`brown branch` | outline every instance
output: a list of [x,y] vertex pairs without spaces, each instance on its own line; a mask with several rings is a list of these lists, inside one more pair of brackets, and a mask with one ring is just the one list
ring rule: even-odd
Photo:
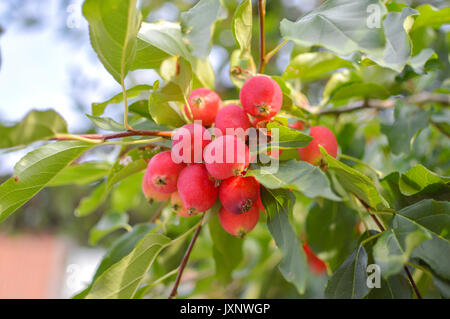
[[265,65],[266,65],[265,48],[265,0],[258,0],[259,23],[260,43],[260,63],[258,71],[258,73],[263,73]]
[[188,260],[193,247],[198,236],[201,230],[202,225],[200,224],[197,228],[193,236],[186,252],[179,267],[179,272],[178,272],[174,286],[168,298],[169,299],[170,299],[174,298],[177,294],[177,290],[181,280],[182,275]]
[[[368,213],[372,218],[377,225],[381,232],[384,232],[386,229],[379,220],[376,215],[372,214],[370,210],[370,206],[357,196],[354,194],[355,196],[363,206],[364,206]],[[404,271],[406,272],[408,279],[418,299],[422,299],[422,297],[413,278],[412,277],[410,272],[406,265],[404,267]]]
[[[342,108],[331,109],[319,111],[315,114],[322,115],[340,115],[340,114],[353,112],[364,109],[387,109],[395,106],[395,99],[388,99],[386,100],[378,100],[358,101],[351,104],[348,107]],[[421,105],[434,102],[441,103],[445,105],[450,105],[450,94],[441,94],[435,93],[423,92],[418,94],[410,96],[404,99],[406,104],[412,104]]]
[[172,131],[164,131],[142,130],[131,130],[117,133],[107,134],[81,134],[77,135],[67,134],[58,136],[52,139],[59,140],[70,140],[82,138],[85,139],[99,140],[100,142],[112,139],[127,137],[136,136],[147,136],[166,137],[170,137],[175,133]]

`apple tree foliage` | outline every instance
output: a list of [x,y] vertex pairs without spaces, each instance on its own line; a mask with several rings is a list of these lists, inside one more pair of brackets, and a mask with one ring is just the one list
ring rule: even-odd
[[[79,202],[73,214],[81,219],[101,209],[102,215],[90,231],[90,244],[96,245],[114,232],[117,236],[109,246],[90,283],[76,298],[139,298],[168,296],[189,241],[198,225],[204,227],[193,250],[178,292],[179,296],[239,297],[416,298],[415,287],[423,297],[448,298],[450,294],[450,125],[449,35],[450,8],[436,8],[429,4],[410,7],[402,2],[373,0],[329,0],[295,21],[278,16],[266,23],[268,53],[260,49],[258,22],[258,6],[250,0],[233,1],[201,0],[181,14],[177,22],[164,21],[148,22],[145,17],[156,7],[147,1],[125,0],[85,0],[81,9],[89,25],[90,42],[99,60],[124,90],[104,102],[94,103],[86,119],[104,133],[71,134],[57,110],[32,111],[20,122],[11,126],[0,126],[0,149],[13,151],[30,145],[35,148],[16,163],[13,175],[0,186],[0,223],[7,218],[45,188],[69,185],[91,185],[91,192]],[[183,125],[187,120],[182,108],[192,88],[205,87],[222,92],[208,57],[220,31],[235,38],[229,57],[229,78],[236,89],[224,99],[236,99],[238,90],[248,76],[266,70],[279,84],[283,92],[283,107],[277,118],[286,132],[279,137],[285,146],[277,173],[263,175],[264,167],[253,163],[247,174],[255,176],[262,185],[262,202],[266,211],[256,229],[243,240],[227,235],[219,225],[216,207],[201,216],[184,219],[175,216],[165,204],[149,208],[148,223],[133,223],[133,206],[142,199],[140,185],[147,162],[155,154],[170,147],[170,140],[135,134],[115,139],[103,137],[133,130],[168,131]],[[322,149],[328,169],[324,171],[298,159],[295,148],[308,142],[304,134],[296,134],[285,126],[296,119],[311,125],[326,125],[336,133],[340,151],[336,160]],[[319,276],[312,273],[302,246],[305,242],[327,264],[327,272]],[[127,75],[134,70],[154,70],[160,75],[160,82],[126,84]],[[366,285],[374,263],[381,273],[379,288]],[[107,108],[125,114],[123,124],[104,115]],[[109,162],[96,155],[118,149],[115,161]],[[289,57],[280,73],[274,66],[277,56]],[[276,1],[261,1],[267,12],[276,9]],[[263,66],[258,69],[261,53],[267,58]]]

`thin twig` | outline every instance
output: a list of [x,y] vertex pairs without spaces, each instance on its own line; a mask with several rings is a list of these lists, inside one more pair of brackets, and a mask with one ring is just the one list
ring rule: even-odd
[[260,43],[260,63],[258,71],[258,73],[263,73],[266,62],[265,61],[265,0],[258,0],[259,23]]
[[[384,232],[386,229],[379,220],[376,215],[372,214],[370,210],[370,206],[357,196],[355,195],[356,197],[359,201],[365,208],[374,221],[377,225],[381,232]],[[410,272],[406,265],[405,264],[404,269],[407,275],[409,281],[418,299],[422,299],[422,297],[413,278],[412,277]]]
[[181,280],[182,275],[188,260],[193,247],[202,227],[201,223],[197,228],[193,236],[186,252],[179,267],[179,272],[178,272],[174,286],[168,298],[169,299],[170,299],[174,298],[177,294],[177,290]]
[[175,133],[172,131],[164,131],[142,130],[133,130],[129,131],[122,132],[109,134],[83,134],[79,135],[71,134],[60,134],[56,135],[54,139],[59,140],[79,140],[91,142],[96,143],[100,143],[112,139],[127,137],[136,136],[149,136],[166,137],[170,137]]
[[[312,113],[320,115],[336,115],[353,112],[364,109],[386,109],[391,108],[395,106],[395,99],[388,99],[386,100],[364,100],[355,102],[351,104],[347,107],[331,109],[323,110],[316,109],[317,111]],[[423,92],[418,94],[409,96],[405,98],[405,103],[410,104],[421,105],[434,102],[441,103],[445,105],[450,105],[450,94],[441,94],[435,93]]]

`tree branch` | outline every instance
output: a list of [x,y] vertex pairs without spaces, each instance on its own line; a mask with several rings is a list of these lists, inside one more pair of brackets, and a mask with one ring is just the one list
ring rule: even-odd
[[177,294],[177,290],[181,280],[182,275],[188,260],[193,247],[202,227],[201,223],[197,228],[190,243],[186,252],[179,267],[179,272],[178,272],[174,286],[168,298],[169,299],[170,299],[174,298]]
[[[363,206],[364,206],[368,213],[377,225],[381,232],[384,232],[386,229],[379,220],[376,215],[372,214],[370,210],[370,206],[357,196],[354,194],[355,196]],[[406,265],[403,268],[414,291],[418,299],[422,299],[422,297],[412,276],[409,270]]]
[[265,48],[265,0],[258,0],[259,23],[260,43],[260,63],[258,71],[258,73],[263,73],[265,65],[266,65]]
[[142,130],[130,130],[130,131],[108,134],[59,134],[53,139],[60,140],[80,140],[91,141],[94,143],[101,143],[111,139],[135,136],[149,136],[166,137],[170,137],[175,133],[172,131],[164,131]]
[[[388,99],[386,100],[375,100],[359,101],[352,103],[346,107],[333,109],[323,110],[321,111],[317,109],[314,113],[320,115],[340,115],[340,114],[353,112],[364,109],[387,109],[395,106],[395,99]],[[421,105],[434,102],[441,103],[445,105],[450,105],[450,95],[437,93],[422,92],[418,94],[410,96],[405,98],[405,103],[412,104]]]

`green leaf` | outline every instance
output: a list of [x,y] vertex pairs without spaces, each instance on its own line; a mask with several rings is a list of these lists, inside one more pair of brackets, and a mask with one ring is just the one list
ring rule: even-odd
[[416,73],[420,74],[424,74],[425,72],[427,62],[430,60],[438,59],[438,57],[434,50],[430,48],[425,48],[427,49],[424,49],[418,54],[413,57],[409,60],[409,64]]
[[170,55],[162,50],[161,50],[154,46],[138,38],[137,40],[135,57],[131,66],[130,65],[130,70],[143,69],[158,69],[163,61],[169,57]]
[[395,216],[399,219],[406,220],[410,223],[414,224],[430,234],[432,238],[424,242],[413,251],[411,257],[423,260],[433,271],[446,280],[450,280],[450,270],[448,266],[448,256],[450,256],[450,202],[436,201],[428,199],[414,204],[399,211]]
[[74,160],[93,146],[93,144],[79,141],[61,141],[45,145],[30,152],[21,159],[15,166],[14,175],[0,186],[0,223],[30,199],[49,183]]
[[150,233],[140,240],[134,249],[125,257],[102,273],[94,282],[86,298],[87,299],[95,299],[99,298],[106,299],[128,299],[133,297],[148,270],[149,270],[158,254],[171,242],[170,238],[160,234]]
[[438,28],[444,24],[450,23],[450,8],[446,7],[439,10],[435,8],[429,4],[425,4],[415,8],[419,11],[420,15],[416,17],[415,21],[411,29],[411,33],[423,27],[430,26],[428,27]]
[[49,186],[79,185],[86,185],[94,182],[105,177],[109,172],[111,168],[110,164],[106,162],[85,162],[83,163],[70,165],[54,178],[48,185]]
[[268,219],[267,224],[269,230],[277,246],[283,254],[283,258],[279,267],[280,271],[285,279],[295,285],[299,293],[303,294],[305,290],[308,272],[306,257],[301,245],[293,228],[289,221],[289,215],[292,211],[295,198],[293,194],[287,190],[280,189],[276,190],[270,190],[263,188],[261,190],[261,200],[267,212]]
[[243,0],[239,5],[236,10],[232,20],[232,29],[233,35],[239,47],[239,52],[240,58],[251,58],[251,50],[252,28],[252,0]]
[[335,90],[329,94],[329,101],[335,102],[344,100],[356,97],[367,99],[387,99],[391,95],[387,89],[382,85],[375,83],[354,82],[350,82],[340,86]]
[[81,217],[86,216],[92,213],[103,203],[107,196],[106,187],[106,183],[102,182],[96,186],[92,192],[87,196],[81,199],[81,200],[74,212],[75,216]]
[[215,83],[214,76],[214,72],[209,61],[203,61],[192,56],[183,39],[183,36],[180,25],[176,23],[164,21],[159,21],[155,23],[142,23],[138,36],[139,39],[160,50],[174,57],[181,57],[190,63],[196,79],[202,87],[213,89]]
[[109,247],[95,273],[93,280],[94,281],[106,270],[126,256],[133,250],[139,241],[156,226],[153,224],[146,224],[139,224],[135,225],[131,231],[126,233],[122,235]]
[[329,76],[331,72],[340,68],[354,68],[354,64],[349,61],[343,59],[329,52],[312,52],[300,54],[293,58],[282,75],[284,79],[299,79],[303,82],[315,81]]
[[366,296],[370,290],[367,285],[367,271],[366,273],[368,257],[364,247],[361,245],[351,253],[328,281],[325,291],[325,298],[342,299],[360,299]]
[[328,154],[324,148],[320,146],[321,151],[328,165],[328,169],[336,174],[337,179],[347,192],[354,194],[366,204],[376,210],[384,211],[388,209],[386,201],[381,196],[370,178],[364,175],[358,171],[343,163]]
[[[403,23],[409,16],[417,14],[417,11],[407,7],[400,12],[388,12],[382,2],[378,0],[362,0],[358,1],[346,0],[330,0],[295,22],[285,20],[281,21],[281,32],[284,38],[305,46],[320,45],[341,55],[348,55],[355,52],[362,52],[381,66],[390,68],[398,72],[402,70],[411,55],[411,44]],[[387,13],[383,21],[381,18]]]
[[82,299],[86,297],[90,290],[94,281],[105,271],[123,258],[130,253],[141,239],[153,229],[155,228],[155,224],[150,224],[147,223],[143,224],[139,224],[135,225],[131,231],[124,234],[114,241],[112,245],[108,249],[103,257],[101,262],[96,271],[93,277],[92,282],[87,288],[73,297],[75,299]]
[[139,31],[138,37],[145,42],[163,51],[172,56],[180,56],[191,62],[192,57],[183,40],[180,24],[166,21],[159,21],[155,23],[149,23],[143,22]]
[[32,110],[34,111],[29,112],[22,121],[13,126],[4,126],[0,125],[0,133],[1,137],[0,142],[0,148],[7,148],[26,145],[36,141],[49,139],[60,133],[67,133],[67,125],[64,119],[56,112],[52,110],[40,111]]
[[242,250],[243,240],[230,235],[226,232],[220,224],[220,223],[216,213],[215,216],[208,222],[209,229],[213,244],[213,255],[215,263],[216,273],[216,277],[224,284],[228,284],[232,279],[231,275],[233,271],[239,264],[242,259]]
[[154,92],[150,95],[148,103],[149,108],[149,112],[151,116],[157,124],[161,125],[165,125],[171,127],[180,127],[186,123],[182,118],[177,106],[172,103],[179,101],[184,101],[184,97],[183,93],[178,85],[173,82],[169,82],[168,84],[164,86],[161,90]]
[[399,183],[399,188],[402,194],[406,196],[411,196],[420,193],[431,193],[440,188],[444,185],[448,185],[450,182],[450,177],[444,177],[440,176],[429,170],[425,167],[419,164],[417,164],[409,170],[400,176]]
[[412,292],[411,285],[407,279],[403,276],[401,274],[392,276],[387,279],[381,279],[381,287],[372,289],[368,295],[367,294],[367,299],[412,299]]
[[130,69],[136,54],[136,41],[141,22],[141,15],[136,6],[137,0],[121,0],[123,1],[111,0],[98,1],[96,0],[86,0],[83,5],[82,11],[89,24],[89,30],[92,47],[93,47],[104,66],[117,82],[121,83]]
[[120,132],[125,130],[124,126],[121,124],[108,117],[92,116],[88,114],[85,114],[96,126],[104,130]]
[[334,200],[341,200],[331,189],[329,181],[323,172],[317,167],[303,161],[290,160],[279,162],[279,166],[276,172],[272,172],[271,168],[257,165],[252,165],[247,172],[247,176],[253,176],[262,184],[266,187],[272,189],[282,188],[293,189],[301,192],[306,196],[311,198],[322,197]]
[[395,121],[390,125],[381,123],[381,132],[387,136],[392,154],[409,153],[413,137],[422,129],[426,128],[428,125],[429,112],[425,110],[415,110],[413,108],[403,105],[399,105],[395,107]]
[[143,170],[147,167],[148,161],[155,155],[162,150],[158,147],[148,146],[144,148],[135,148],[120,157],[112,167],[107,179],[107,187],[110,188],[115,184],[130,176],[139,172]]
[[392,222],[392,228],[385,231],[378,239],[373,248],[373,255],[376,264],[380,266],[382,276],[385,278],[399,273],[407,263],[411,255],[412,251],[424,241],[431,239],[431,236],[425,231],[418,226],[400,217],[395,216]]
[[[109,104],[114,104],[121,103],[123,100],[123,94],[122,92],[115,95],[106,101],[105,101],[101,103],[93,103],[92,106],[92,115],[95,116],[99,116],[103,114],[106,108]],[[138,96],[143,92],[148,91],[153,89],[153,86],[149,85],[145,85],[144,84],[140,85],[137,85],[133,87],[126,90],[127,94],[127,98],[137,97]]]
[[380,19],[387,11],[384,5],[379,0],[362,0],[358,1],[346,0],[329,0],[316,9],[310,12],[294,23],[285,19],[282,22],[280,27],[282,36],[287,40],[292,40],[298,44],[304,46],[321,45],[330,50],[342,55],[348,55],[356,51],[359,51],[367,53],[374,52],[378,53],[383,51],[385,44],[383,29],[379,27],[369,27],[368,14],[368,8],[372,8],[378,10]]
[[[272,142],[267,145],[273,148],[286,149],[298,148],[307,146],[312,139],[312,137],[298,130],[293,129],[279,124],[275,122],[270,122],[272,123],[268,123],[267,128],[272,134],[272,138],[274,141],[278,141],[278,143]],[[259,146],[259,152],[261,149]]]
[[90,195],[82,199],[75,211],[75,215],[80,216],[85,216],[94,212],[107,198],[111,190],[114,186],[116,184],[130,176],[144,170],[147,166],[148,160],[162,150],[158,147],[149,146],[144,148],[135,148],[120,157],[110,169],[106,182],[99,184]]
[[129,229],[131,228],[128,222],[129,219],[128,214],[124,213],[112,212],[114,213],[108,213],[102,216],[98,223],[92,228],[90,232],[89,243],[93,245],[97,244],[99,240],[118,229]]
[[272,79],[276,81],[279,85],[282,91],[283,95],[283,101],[281,111],[294,116],[301,119],[305,119],[305,115],[301,108],[297,104],[303,105],[301,104],[308,104],[307,98],[301,93],[295,90],[281,77],[277,76],[273,76]]
[[389,12],[384,19],[383,22],[384,31],[386,39],[386,46],[383,54],[381,55],[376,54],[368,56],[381,66],[390,68],[398,72],[401,72],[410,57],[412,52],[410,40],[404,25],[406,20],[409,16],[419,14],[416,10],[406,7],[400,12]]
[[308,213],[305,225],[306,241],[313,251],[329,264],[331,269],[336,269],[352,251],[355,247],[357,237],[356,230],[356,223],[358,219],[358,213],[341,203],[329,201],[325,201],[323,205],[315,203]]
[[185,42],[190,49],[193,55],[204,60],[208,55],[211,49],[211,38],[213,34],[215,22],[226,17],[226,12],[219,0],[199,0],[195,6],[188,11],[181,14],[181,25],[184,36]]

